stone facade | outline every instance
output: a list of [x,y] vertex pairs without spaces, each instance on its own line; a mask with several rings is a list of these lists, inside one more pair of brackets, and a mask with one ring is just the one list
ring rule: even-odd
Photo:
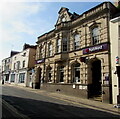
[[109,21],[111,17],[117,10],[115,6],[109,2],[105,2],[87,11],[80,15],[73,13],[73,14],[69,12],[69,9],[65,8],[60,8],[58,19],[54,29],[51,31],[42,35],[42,36],[38,37],[36,55],[35,75],[34,86],[36,88],[42,88],[51,91],[60,91],[67,94],[76,95],[85,98],[89,98],[106,102],[111,103],[111,73],[110,68],[111,70],[110,61],[111,63],[110,54],[110,50]]

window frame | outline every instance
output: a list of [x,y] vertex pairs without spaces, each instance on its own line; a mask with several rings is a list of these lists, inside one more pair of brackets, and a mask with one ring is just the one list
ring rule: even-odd
[[68,50],[68,41],[67,37],[64,37],[62,40],[62,50],[63,52],[67,52]]
[[[74,36],[74,50],[76,50],[80,49],[80,34],[76,33]],[[75,36],[79,36],[79,40],[75,38],[77,37]],[[77,45],[78,42],[79,45]],[[76,41],[76,42],[75,43],[75,41]]]
[[56,52],[59,53],[61,52],[61,39],[57,39],[56,46]]
[[99,35],[100,37],[99,27],[98,26],[94,26],[91,30],[91,35],[92,45],[96,45],[100,43],[100,40]]
[[19,83],[25,83],[25,73],[20,73],[19,76]]
[[42,59],[43,57],[43,47],[41,45],[39,48],[39,59]]

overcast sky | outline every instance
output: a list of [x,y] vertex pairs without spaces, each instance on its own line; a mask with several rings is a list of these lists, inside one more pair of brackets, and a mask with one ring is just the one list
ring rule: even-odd
[[[5,0],[3,1],[5,2],[0,2],[0,66],[1,64],[1,60],[10,56],[10,51],[13,50],[18,51],[22,51],[22,46],[23,48],[24,43],[29,43],[27,44],[35,45],[37,40],[37,37],[53,29],[58,17],[58,11],[59,11],[61,7],[67,7],[71,13],[75,12],[79,14],[81,14],[86,11],[95,6],[101,3],[102,2],[38,2],[40,1],[34,2],[25,2],[25,0],[20,0],[23,2],[16,2],[12,1],[12,2]],[[4,0],[0,0],[2,1]],[[77,0],[79,1],[81,0]]]

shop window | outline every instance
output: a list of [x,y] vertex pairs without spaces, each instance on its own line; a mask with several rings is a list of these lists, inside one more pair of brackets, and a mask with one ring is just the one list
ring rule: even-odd
[[67,38],[63,38],[62,41],[63,46],[62,44],[63,48],[62,46],[63,49],[63,52],[67,51],[68,47],[68,42]]
[[48,46],[48,56],[52,56],[52,43],[49,43]]
[[80,35],[78,34],[77,33],[74,37],[74,50],[76,50],[80,48]]
[[19,83],[24,83],[25,81],[25,73],[20,73],[19,76]]
[[99,28],[98,27],[94,27],[92,30],[92,45],[94,45],[99,44],[100,40],[99,42]]
[[11,74],[11,78],[10,82],[14,82],[15,80],[15,74]]
[[61,40],[59,38],[57,41],[57,53],[61,53],[60,52],[61,47],[60,49],[61,46]]

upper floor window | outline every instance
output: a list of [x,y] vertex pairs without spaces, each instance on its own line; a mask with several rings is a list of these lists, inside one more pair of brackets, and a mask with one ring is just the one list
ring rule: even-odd
[[17,69],[20,69],[20,61],[17,61]]
[[62,46],[63,50],[63,51],[67,51],[68,47],[68,42],[67,38],[63,38],[62,42],[63,46],[62,44],[63,48]]
[[59,53],[61,48],[61,41],[62,40],[58,39],[56,45],[57,43],[57,53]]
[[95,45],[99,43],[99,29],[100,28],[96,27],[92,29],[92,45]]
[[23,62],[23,69],[25,66],[25,59]]
[[43,48],[41,46],[39,49],[39,58],[42,59],[43,52]]
[[52,43],[49,43],[48,48],[48,56],[52,56]]
[[77,33],[74,37],[74,50],[76,50],[80,48],[80,35],[78,34]]

